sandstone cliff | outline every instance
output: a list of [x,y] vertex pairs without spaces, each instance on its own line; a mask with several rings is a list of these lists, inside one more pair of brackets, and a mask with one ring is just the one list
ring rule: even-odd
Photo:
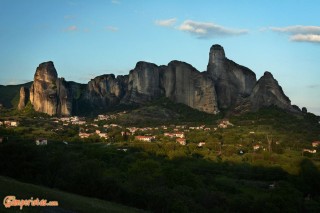
[[71,93],[68,89],[68,84],[63,78],[59,79],[55,68],[53,62],[45,62],[39,65],[37,69],[34,77],[34,81],[31,87],[30,92],[30,99],[31,103],[36,111],[45,113],[51,115],[70,115],[72,112],[72,96],[69,94]]
[[21,87],[20,90],[20,97],[18,106],[18,110],[20,110],[24,109],[27,104],[27,103],[29,100],[29,89],[25,87]]

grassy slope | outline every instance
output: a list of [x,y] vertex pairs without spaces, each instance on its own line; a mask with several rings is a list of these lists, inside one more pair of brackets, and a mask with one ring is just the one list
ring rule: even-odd
[[[97,212],[95,213],[104,212],[142,212],[142,211],[129,207],[114,203],[92,198],[81,196],[52,189],[41,186],[20,182],[10,178],[0,176],[0,195],[1,201],[6,196],[13,195],[17,197],[17,199],[28,199],[32,198],[46,199],[49,201],[59,201],[59,207],[50,207],[53,211],[49,211],[49,208],[45,207],[24,207],[23,212],[74,212]],[[5,209],[1,203],[0,212],[21,212],[19,207],[12,207],[9,209]]]

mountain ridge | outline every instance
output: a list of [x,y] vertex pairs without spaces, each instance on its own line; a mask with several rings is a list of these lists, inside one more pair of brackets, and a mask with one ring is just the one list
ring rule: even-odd
[[21,88],[19,109],[22,109],[28,103],[27,97],[36,111],[41,112],[51,115],[64,116],[75,115],[84,109],[93,110],[99,110],[103,111],[122,104],[127,105],[141,105],[160,98],[165,97],[176,103],[181,103],[198,110],[211,114],[217,114],[221,110],[231,112],[235,111],[240,114],[249,111],[256,111],[264,107],[273,105],[291,112],[298,113],[302,112],[297,106],[293,107],[290,100],[284,93],[277,80],[273,78],[272,74],[267,72],[257,81],[256,74],[250,69],[227,58],[221,45],[216,44],[211,46],[209,54],[209,60],[206,71],[200,72],[190,64],[185,62],[174,60],[165,65],[157,65],[153,63],[142,61],[137,62],[135,68],[129,71],[128,75],[103,74],[92,79],[86,84],[82,84],[66,80],[59,77],[52,61],[41,63],[36,70],[33,83],[30,88],[30,95],[26,94],[28,88]]

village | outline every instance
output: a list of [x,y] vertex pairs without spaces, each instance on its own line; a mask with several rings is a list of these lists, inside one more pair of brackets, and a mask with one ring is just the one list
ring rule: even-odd
[[[154,127],[149,126],[143,127],[120,125],[114,122],[118,117],[126,114],[128,112],[125,111],[109,115],[105,114],[101,114],[92,119],[77,116],[63,117],[53,117],[49,118],[49,122],[53,123],[56,128],[50,130],[60,135],[66,128],[70,128],[77,129],[75,137],[82,141],[86,141],[87,139],[94,138],[96,142],[108,142],[108,144],[120,141],[150,143],[167,141],[176,143],[182,146],[195,145],[199,148],[206,147],[206,144],[212,144],[211,137],[208,136],[216,135],[221,136],[219,140],[215,139],[214,142],[218,145],[214,146],[218,154],[222,154],[223,147],[228,146],[236,147],[235,153],[241,155],[249,151],[254,152],[269,152],[272,150],[271,146],[271,142],[268,137],[264,143],[262,138],[256,137],[256,131],[251,131],[247,132],[247,136],[251,141],[246,143],[236,142],[231,145],[221,138],[222,133],[228,129],[237,128],[241,127],[233,124],[227,119],[222,119],[214,126],[206,126],[205,124],[195,125],[179,125],[171,124],[161,125]],[[301,148],[301,155],[307,153],[312,155],[317,153],[317,150],[320,146],[320,141],[312,141],[306,146]],[[23,125],[23,123],[18,120],[0,120],[0,127],[9,129],[13,129]],[[50,137],[35,137],[34,140],[35,144],[39,146],[44,146],[50,143]],[[4,142],[6,137],[0,134],[0,143]],[[272,143],[276,146],[280,145],[280,141],[272,141]],[[201,135],[203,140],[198,138],[194,139],[197,135]],[[68,146],[69,142],[66,140],[61,141]],[[45,119],[41,117],[37,118],[33,119]]]

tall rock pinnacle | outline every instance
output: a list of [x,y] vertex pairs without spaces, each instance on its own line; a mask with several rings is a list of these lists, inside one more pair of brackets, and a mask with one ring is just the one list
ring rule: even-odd
[[70,115],[72,110],[72,101],[67,87],[67,82],[64,81],[64,79],[59,79],[55,68],[53,62],[49,61],[50,62],[45,62],[40,64],[37,69],[34,77],[34,81],[31,87],[30,92],[30,99],[31,103],[36,111],[45,113],[51,115]]
[[218,104],[219,109],[229,109],[235,106],[241,99],[250,95],[253,88],[256,83],[256,76],[254,72],[247,68],[243,66],[239,65],[232,61],[226,58],[224,50],[222,46],[216,44],[211,47],[209,55],[209,61],[207,69],[209,75],[214,81],[217,94]]
[[217,44],[213,45],[210,49],[209,58],[209,64],[219,64],[224,62],[225,58],[225,53],[223,47]]
[[29,99],[29,89],[25,87],[21,87],[20,90],[20,98],[18,106],[18,110],[20,110],[24,109],[27,104],[27,103]]

